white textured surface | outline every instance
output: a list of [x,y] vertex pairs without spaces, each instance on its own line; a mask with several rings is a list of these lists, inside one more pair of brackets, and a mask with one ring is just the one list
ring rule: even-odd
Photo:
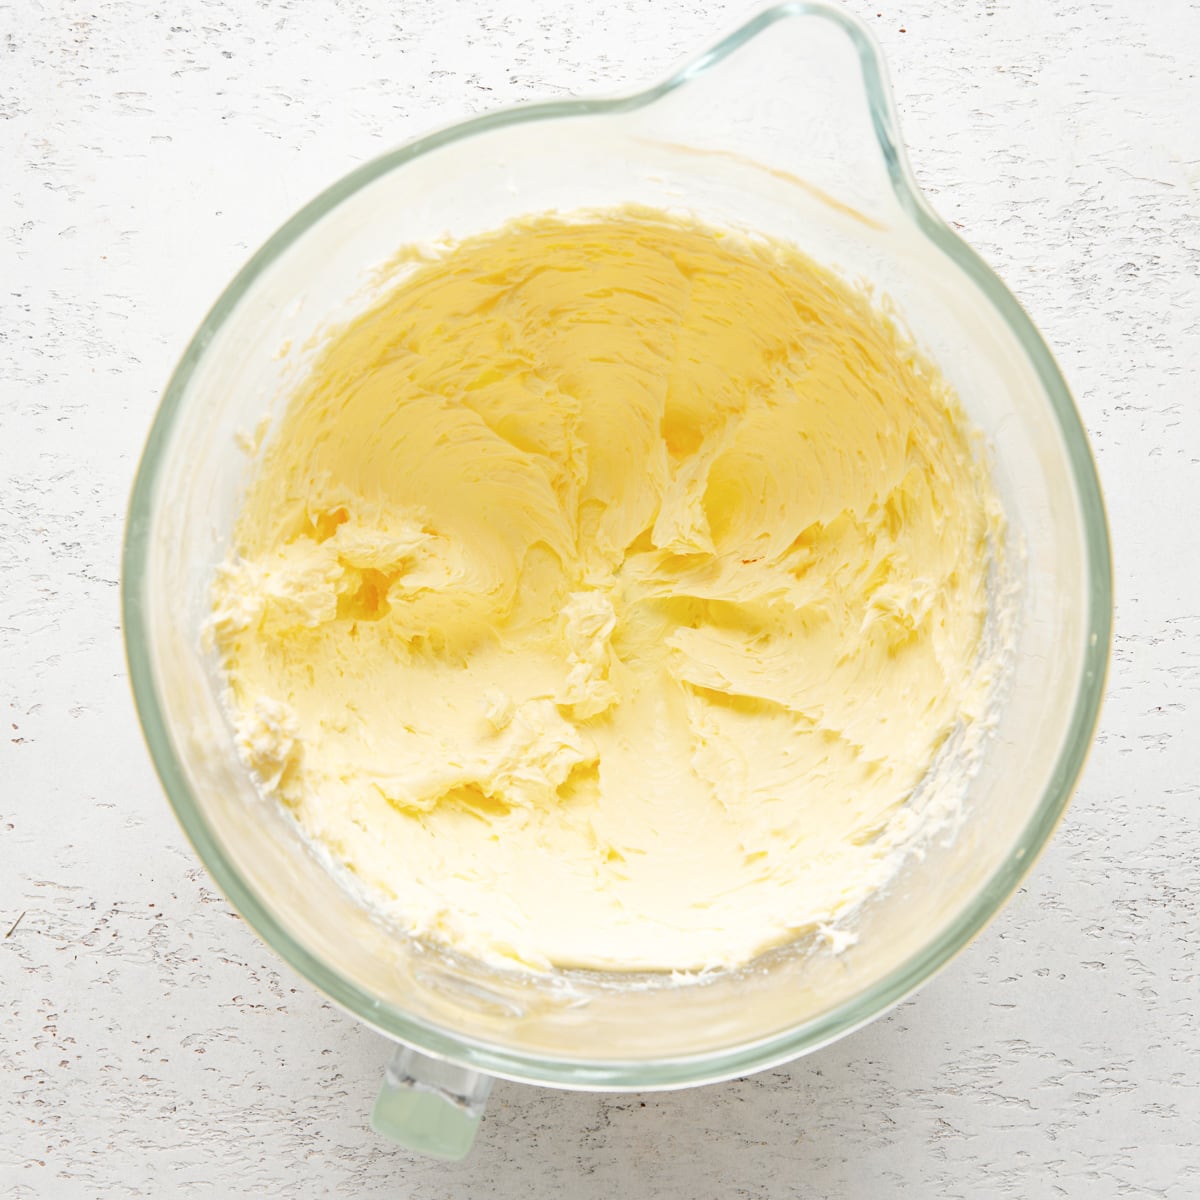
[[1030,882],[981,939],[917,997],[866,1031],[788,1068],[704,1090],[657,1096],[596,1098],[500,1084],[473,1157],[460,1167],[413,1160],[365,1127],[385,1047],[284,971],[209,886],[166,806],[143,749],[126,684],[118,624],[118,543],[131,476],[163,382],[205,308],[253,248],[302,201],[352,166],[429,127],[512,100],[608,89],[650,79],[750,9],[718,0],[517,0],[175,3],[0,3],[0,1000],[0,1196],[59,1196],[719,1197],[1190,1197],[1200,1194],[1200,574],[1193,527],[1200,498],[1200,76],[1200,7],[1181,0],[1119,4],[1065,0],[855,1],[887,50],[913,162],[937,205],[999,270],[1055,347],[1093,436],[1110,507],[1118,569],[1118,633],[1102,730],[1076,804]]

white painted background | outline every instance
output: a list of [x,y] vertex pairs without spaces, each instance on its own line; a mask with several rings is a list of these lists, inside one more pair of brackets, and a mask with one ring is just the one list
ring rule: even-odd
[[432,126],[513,100],[609,90],[650,79],[752,10],[740,0],[237,0],[156,4],[102,0],[0,1],[0,1197],[610,1197],[1012,1198],[1200,1195],[1200,517],[1200,5],[1183,1],[979,0],[852,3],[886,48],[914,164],[935,203],[1002,273],[1056,349],[1092,433],[1110,507],[1118,569],[1118,631],[1102,731],[1076,803],[1030,882],[984,936],[920,995],[868,1030],[791,1067],[708,1089],[658,1096],[596,1097],[499,1084],[473,1158],[458,1167],[416,1160],[373,1137],[365,1124],[385,1047],[283,970],[207,883],[166,806],[141,743],[125,677],[118,621],[118,545],[131,476],[163,382],[204,310],[245,258],[292,210],[350,167]]

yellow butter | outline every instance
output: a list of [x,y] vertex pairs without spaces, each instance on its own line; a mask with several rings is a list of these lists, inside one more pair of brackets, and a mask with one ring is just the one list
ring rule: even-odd
[[951,730],[976,718],[986,673],[978,669],[991,549],[1002,518],[957,401],[939,375],[866,298],[794,250],[637,209],[570,219],[534,218],[451,248],[329,339],[262,458],[213,592],[213,626],[243,753],[265,788],[411,928],[490,961],[603,968],[689,969],[738,964],[811,928],[831,929],[888,880],[915,833],[906,802]]

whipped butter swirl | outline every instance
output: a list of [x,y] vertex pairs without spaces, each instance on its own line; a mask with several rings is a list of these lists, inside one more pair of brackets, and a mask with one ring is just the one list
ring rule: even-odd
[[633,208],[566,219],[539,216],[457,245],[421,265],[371,309],[330,335],[261,459],[214,590],[212,625],[241,749],[261,786],[410,929],[490,961],[538,967],[689,969],[735,965],[812,929],[833,929],[888,880],[917,831],[908,802],[949,734],[981,718],[991,674],[981,660],[990,564],[1003,520],[972,434],[948,384],[870,300],[792,248]]

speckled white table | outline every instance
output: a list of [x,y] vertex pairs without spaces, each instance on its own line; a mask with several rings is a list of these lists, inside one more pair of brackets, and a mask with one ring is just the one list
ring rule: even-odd
[[1200,1195],[1200,564],[1194,542],[1200,491],[1200,4],[1065,0],[855,0],[890,57],[901,116],[918,174],[938,206],[1002,273],[1054,346],[1091,430],[1109,501],[1118,569],[1118,633],[1101,733],[1074,808],[1031,880],[984,936],[923,992],[873,1027],[790,1067],[704,1090],[605,1098],[499,1084],[473,1157],[458,1167],[417,1160],[374,1137],[366,1123],[385,1047],[283,969],[211,888],[165,804],[143,748],[126,683],[118,621],[118,546],[131,476],[163,382],[204,309],[252,249],[311,194],[356,164],[436,124],[510,101],[619,87],[652,78],[750,10],[728,0],[281,0],[185,0],[161,6],[130,0],[0,2],[0,1115],[0,1195],[7,1197],[188,1196],[609,1197],[1192,1197]]

